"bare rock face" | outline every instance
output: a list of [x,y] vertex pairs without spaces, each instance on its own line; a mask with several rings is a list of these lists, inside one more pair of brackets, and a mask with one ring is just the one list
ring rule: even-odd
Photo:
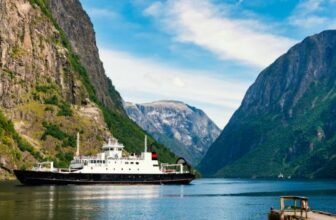
[[0,2],[1,18],[0,31],[0,49],[1,59],[0,65],[1,69],[0,88],[0,104],[8,109],[20,103],[27,102],[29,98],[27,94],[31,93],[37,83],[54,83],[59,86],[62,92],[62,96],[68,101],[72,103],[80,103],[82,98],[80,94],[79,87],[76,77],[71,70],[70,66],[67,59],[67,50],[59,44],[61,40],[58,32],[52,23],[48,22],[42,13],[34,8],[29,2],[22,0],[18,0],[12,1],[4,0]]
[[193,165],[197,165],[198,163],[206,153],[208,149],[218,136],[220,131],[211,119],[201,110],[178,101],[158,101],[153,103],[139,104],[125,103],[125,109],[130,118],[134,120],[138,125],[148,132],[158,141],[164,144],[172,150],[175,154],[183,157]]
[[106,77],[102,63],[99,58],[98,49],[96,45],[95,34],[92,23],[80,4],[79,0],[49,0],[47,3],[53,16],[61,27],[65,32],[76,54],[78,54],[82,63],[88,72],[88,74],[92,83],[95,88],[97,97],[104,105],[113,110],[116,110],[123,113],[122,103],[122,99],[112,84],[111,80]]
[[232,177],[276,177],[280,172],[289,176],[311,178],[335,178],[336,158],[335,138],[336,130],[336,92],[335,88],[336,74],[336,31],[330,30],[307,38],[290,49],[287,53],[280,57],[271,65],[261,72],[254,84],[249,88],[240,107],[235,113],[219,137],[211,147],[199,166],[200,170],[206,175]]

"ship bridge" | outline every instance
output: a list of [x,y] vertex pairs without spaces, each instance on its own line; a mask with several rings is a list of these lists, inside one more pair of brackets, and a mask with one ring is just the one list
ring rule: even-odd
[[118,143],[118,140],[113,138],[112,140],[110,137],[107,144],[104,144],[102,148],[105,155],[105,158],[122,158],[122,151],[124,147],[124,145],[120,143]]

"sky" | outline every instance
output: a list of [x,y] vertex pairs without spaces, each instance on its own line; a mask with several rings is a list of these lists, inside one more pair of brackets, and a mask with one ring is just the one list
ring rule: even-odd
[[283,54],[292,46],[301,41],[307,36],[315,34],[327,29],[336,29],[336,0],[179,0],[80,0],[94,25],[100,56],[108,76],[125,101],[136,103],[145,103],[160,100],[178,100],[201,109],[221,128],[225,126],[234,112],[240,105],[246,91],[255,80],[259,73]]

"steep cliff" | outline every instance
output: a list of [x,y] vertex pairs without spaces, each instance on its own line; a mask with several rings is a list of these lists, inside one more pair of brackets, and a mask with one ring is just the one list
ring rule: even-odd
[[336,177],[336,126],[336,48],[336,31],[326,31],[307,38],[292,48],[285,54],[279,58],[271,65],[261,72],[254,84],[249,88],[240,107],[235,113],[219,137],[211,147],[199,167],[201,171],[207,175],[211,175],[231,177],[275,177],[281,172],[287,175],[298,177],[318,178],[325,177]]
[[78,0],[50,0],[46,1],[47,5],[56,21],[65,32],[75,53],[79,56],[81,62],[87,71],[91,82],[95,89],[97,98],[101,102],[111,110],[123,113],[122,99],[112,84],[111,80],[105,75],[105,71],[102,63],[99,57],[98,49],[96,45],[95,34],[92,23],[91,23],[90,19],[82,7]]
[[125,103],[125,109],[128,115],[141,127],[148,132],[159,142],[164,144],[174,152],[175,154],[183,157],[193,165],[197,165],[207,151],[210,146],[221,132],[211,119],[201,110],[178,101],[159,101],[155,102],[142,104]]
[[[61,6],[77,13],[76,17],[83,23],[75,23],[68,17],[57,16],[57,11],[52,14],[46,2],[42,0],[1,0],[0,5],[0,108],[0,172],[6,172],[11,169],[30,166],[35,160],[49,159],[54,160],[57,165],[65,166],[73,155],[75,143],[75,134],[80,131],[82,139],[82,152],[86,154],[96,153],[104,140],[109,136],[113,135],[126,145],[127,150],[139,152],[143,149],[143,138],[145,134],[137,125],[128,118],[121,106],[122,100],[110,81],[104,74],[95,43],[92,25],[78,1],[55,1],[57,5]],[[163,146],[150,139],[149,143],[154,145],[152,150],[156,150],[163,161],[171,161],[176,158]],[[68,23],[72,32],[64,32],[58,22],[63,23],[64,29]],[[73,11],[68,7],[74,7]],[[53,2],[48,0],[49,5]],[[82,26],[87,29],[81,30]]]

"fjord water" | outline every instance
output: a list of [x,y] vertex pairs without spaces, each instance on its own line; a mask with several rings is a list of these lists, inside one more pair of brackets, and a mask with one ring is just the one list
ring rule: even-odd
[[267,219],[267,213],[271,207],[279,207],[279,195],[304,195],[309,197],[311,209],[321,210],[336,213],[336,181],[308,181],[286,180],[247,180],[225,179],[201,179],[193,181],[190,185],[181,186],[177,185],[88,185],[78,186],[74,185],[60,186],[22,186],[17,182],[6,182],[0,183],[0,219],[131,219],[257,219]]

